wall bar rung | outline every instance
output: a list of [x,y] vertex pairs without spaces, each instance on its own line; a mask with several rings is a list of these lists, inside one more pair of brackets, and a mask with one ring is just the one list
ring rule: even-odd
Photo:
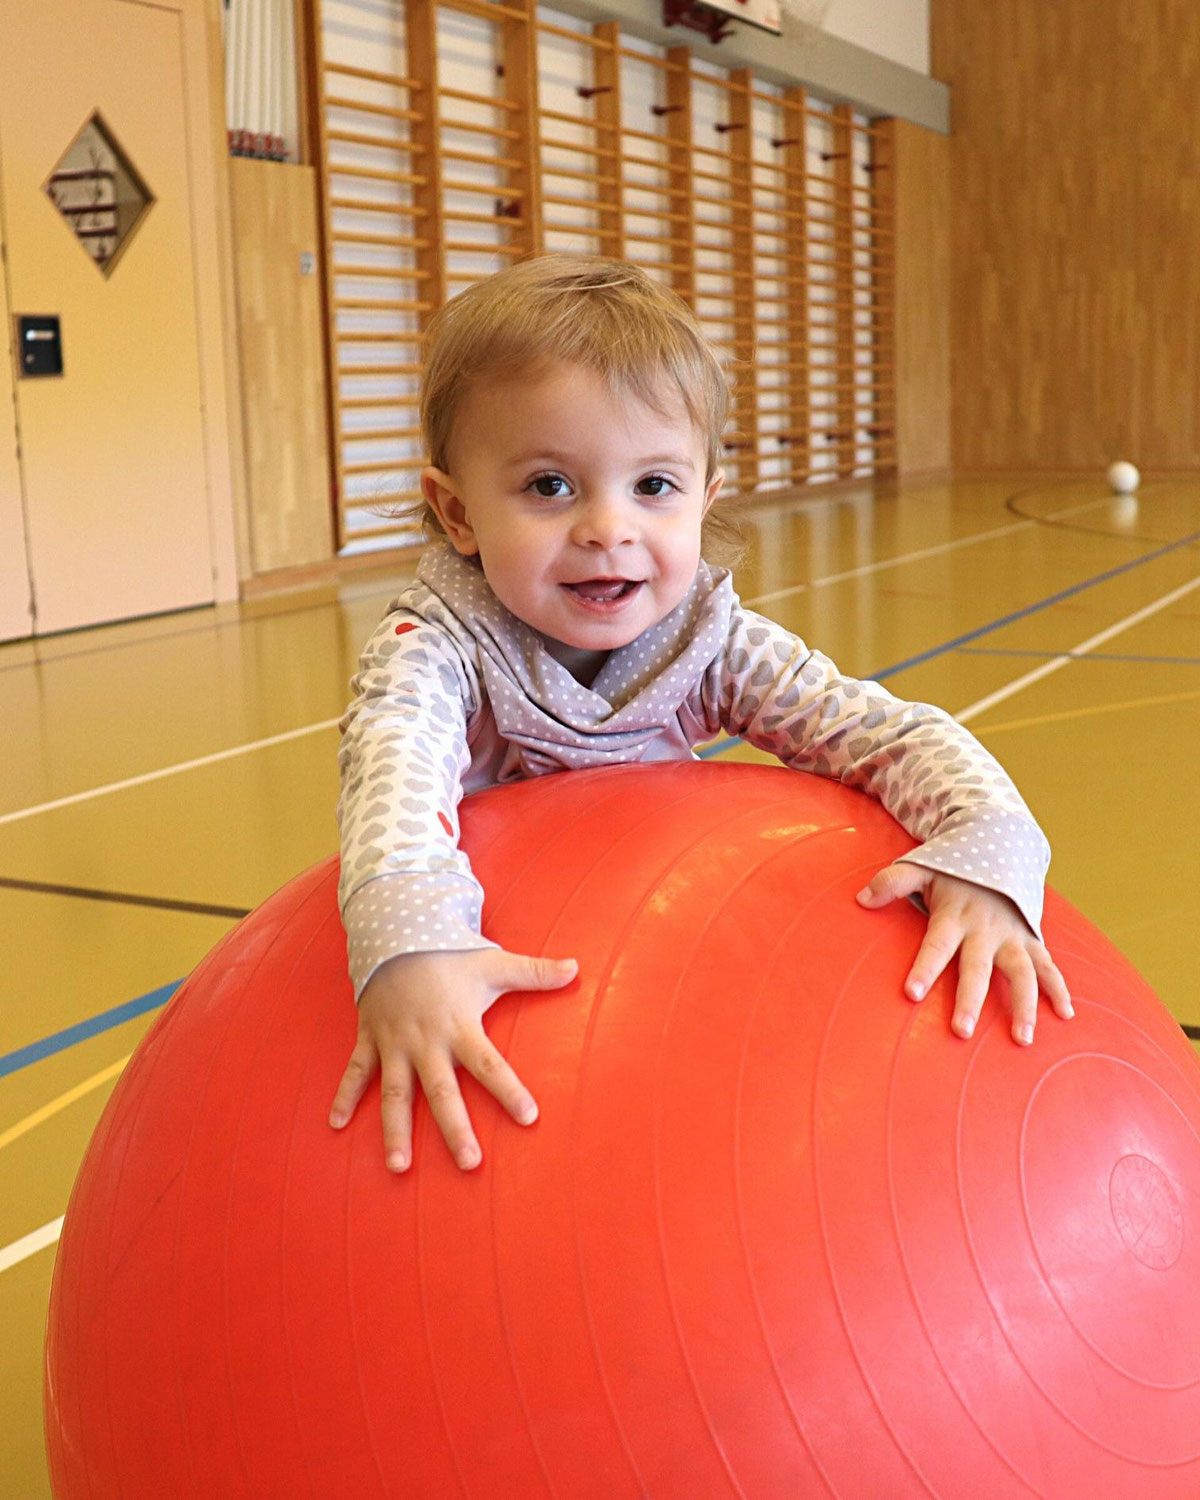
[[485,95],[449,88],[439,88],[438,93],[441,98],[461,101],[490,107],[515,113],[520,111],[521,106],[513,101],[493,95]]
[[418,80],[397,75],[336,62],[326,61],[323,66],[324,71],[392,85],[415,91],[423,88],[423,84]]
[[381,105],[339,96],[331,96],[326,98],[325,102],[328,107],[334,107],[412,122],[423,119],[421,112],[390,106]]

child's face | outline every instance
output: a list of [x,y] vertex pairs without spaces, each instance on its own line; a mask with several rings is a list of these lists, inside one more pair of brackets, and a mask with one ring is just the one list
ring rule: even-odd
[[706,444],[677,397],[662,402],[662,412],[630,395],[616,397],[596,374],[583,367],[558,364],[536,379],[486,383],[470,391],[455,425],[449,473],[427,468],[422,477],[425,495],[438,514],[453,546],[464,555],[479,555],[484,574],[503,605],[546,637],[549,650],[574,671],[596,666],[605,653],[630,642],[673,610],[687,594],[699,562],[702,519],[723,481],[720,473],[706,483]]

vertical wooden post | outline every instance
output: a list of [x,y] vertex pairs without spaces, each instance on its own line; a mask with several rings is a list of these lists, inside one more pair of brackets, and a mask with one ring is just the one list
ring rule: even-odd
[[539,254],[544,248],[543,212],[540,159],[540,114],[538,93],[537,38],[537,0],[508,0],[507,9],[522,11],[522,19],[507,17],[502,20],[503,97],[519,107],[512,114],[512,123],[521,133],[521,139],[510,146],[511,153],[522,165],[508,170],[508,184],[521,195],[515,199],[521,219],[510,232],[510,243],[519,246],[526,255]]
[[855,465],[856,423],[854,300],[854,248],[852,194],[853,169],[852,106],[840,105],[834,108],[832,177],[835,181],[833,212],[834,244],[834,317],[836,351],[837,473],[840,478],[852,475]]
[[295,71],[297,114],[297,164],[311,166],[318,158],[318,142],[316,132],[314,101],[319,88],[319,81],[313,74],[313,43],[311,33],[315,23],[313,12],[314,0],[292,0],[296,62]]
[[734,310],[735,408],[740,442],[744,443],[739,456],[739,490],[747,494],[759,484],[759,423],[756,364],[756,303],[753,271],[755,263],[752,110],[752,75],[748,69],[737,69],[730,73],[729,112],[727,138],[730,153],[731,241],[735,274],[732,284]]
[[340,549],[345,543],[344,505],[346,493],[343,455],[338,414],[340,378],[335,307],[335,277],[329,160],[326,113],[325,62],[321,0],[312,0],[304,36],[307,52],[307,71],[312,81],[315,98],[311,118],[311,146],[319,193],[319,246],[323,339],[327,399],[326,408],[327,446],[331,461],[330,497],[335,523],[336,546]]
[[441,132],[436,0],[406,0],[408,73],[417,85],[415,105],[419,117],[410,123],[411,140],[418,148],[415,157],[420,181],[412,186],[417,242],[415,257],[417,268],[422,274],[420,300],[429,306],[419,314],[419,325],[423,332],[433,312],[445,302],[447,293],[442,196]]
[[811,356],[809,298],[809,248],[807,161],[807,91],[801,87],[785,90],[782,102],[783,130],[787,142],[783,149],[783,165],[788,169],[786,207],[795,217],[785,222],[795,225],[793,244],[798,247],[799,259],[787,262],[788,294],[786,309],[795,342],[790,347],[787,373],[789,449],[791,454],[790,477],[794,481],[808,478],[811,472],[812,416],[810,369]]
[[894,119],[876,120],[871,138],[873,195],[869,201],[871,230],[873,343],[872,358],[872,399],[876,468],[879,473],[895,473],[899,463],[899,434],[897,429],[896,356],[897,327],[895,210],[896,196],[896,148]]
[[666,74],[667,116],[667,138],[671,141],[669,173],[668,212],[676,217],[669,219],[671,236],[686,240],[686,247],[675,247],[671,256],[676,268],[672,273],[672,287],[694,310],[696,305],[695,232],[695,214],[692,148],[693,144],[692,53],[686,46],[667,49],[667,61],[673,66]]
[[593,50],[593,83],[599,92],[595,95],[594,110],[596,144],[615,153],[610,157],[597,157],[599,178],[613,178],[612,182],[602,181],[598,189],[599,215],[599,238],[603,254],[618,257],[625,255],[624,160],[621,135],[622,116],[621,87],[620,29],[617,22],[601,22],[592,27],[594,36],[606,45]]

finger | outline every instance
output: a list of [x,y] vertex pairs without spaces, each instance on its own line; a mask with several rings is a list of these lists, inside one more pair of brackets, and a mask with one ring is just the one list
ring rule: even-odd
[[992,954],[987,946],[967,941],[963,946],[959,955],[959,977],[951,1026],[955,1034],[965,1039],[973,1035],[990,986],[993,968]]
[[381,1093],[381,1106],[385,1159],[388,1169],[395,1172],[407,1171],[412,1159],[412,1117],[414,1093],[414,1075],[412,1066],[407,1057],[402,1055],[384,1062]]
[[339,1084],[331,1109],[329,1123],[336,1129],[345,1128],[352,1116],[378,1066],[378,1055],[373,1044],[367,1041],[359,1041],[353,1051]]
[[480,1164],[482,1154],[474,1134],[453,1066],[447,1057],[418,1066],[421,1083],[436,1123],[457,1165],[464,1170],[469,1170]]
[[558,989],[571,982],[578,974],[578,965],[575,959],[552,959],[546,957],[500,953],[494,979],[500,993],[515,991],[542,991]]
[[518,1123],[529,1125],[536,1120],[538,1112],[536,1102],[503,1056],[481,1030],[473,1045],[458,1048],[459,1060],[474,1078],[495,1097]]
[[856,898],[860,904],[870,908],[881,907],[896,899],[908,896],[922,889],[929,881],[929,872],[911,863],[893,863],[877,873],[868,885],[859,892]]
[[1025,1047],[1033,1042],[1037,1013],[1038,981],[1032,961],[1023,948],[1019,958],[1005,964],[1004,969],[1010,988],[1012,1011],[1012,1035],[1014,1040]]
[[1032,960],[1040,987],[1047,996],[1055,1013],[1062,1019],[1071,1019],[1075,1013],[1066,981],[1046,949],[1033,949]]
[[962,941],[962,929],[953,919],[935,916],[930,919],[925,936],[906,981],[906,993],[914,1000],[922,999],[956,953]]

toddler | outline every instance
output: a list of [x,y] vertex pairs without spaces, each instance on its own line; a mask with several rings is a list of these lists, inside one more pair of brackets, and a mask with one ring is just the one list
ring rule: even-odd
[[482,1029],[482,1015],[505,991],[559,989],[575,977],[575,961],[509,954],[480,935],[482,893],[458,844],[457,806],[463,794],[509,780],[584,767],[682,758],[722,730],[775,755],[787,766],[835,778],[875,795],[921,845],[878,873],[857,899],[868,908],[920,893],[930,918],[905,989],[917,1001],[957,953],[956,1034],[971,1036],[995,968],[1006,978],[1015,1041],[1032,1042],[1040,986],[1061,1018],[1072,1015],[1069,993],[1038,935],[1048,844],[1010,781],[982,745],[944,713],[842,675],[830,660],[738,602],[729,573],[702,560],[719,520],[720,456],[729,395],[721,368],[686,304],[633,265],[587,257],[549,256],[528,260],[475,285],[444,307],[433,320],[420,417],[432,464],[421,475],[428,547],[415,580],[393,602],[362,656],[340,750],[341,904],[359,1013],[358,1038],[332,1107],[331,1125],[346,1125],[376,1070],[381,1068],[384,1153],[392,1171],[410,1165],[413,1095],[420,1086],[457,1165],[470,1170],[481,1158],[455,1073],[467,1068],[521,1124],[536,1119],[535,1101]]

